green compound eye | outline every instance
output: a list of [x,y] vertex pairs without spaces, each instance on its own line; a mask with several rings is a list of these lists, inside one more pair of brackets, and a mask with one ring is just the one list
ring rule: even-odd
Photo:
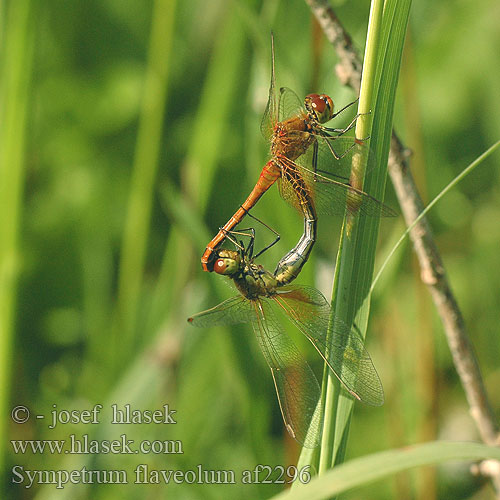
[[226,275],[231,275],[237,272],[239,267],[238,263],[234,259],[228,258],[220,258],[216,260],[214,266],[214,270],[217,274]]

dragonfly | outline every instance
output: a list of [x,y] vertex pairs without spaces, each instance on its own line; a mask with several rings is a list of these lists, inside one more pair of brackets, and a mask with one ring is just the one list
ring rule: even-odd
[[[367,193],[349,184],[349,178],[353,161],[361,159],[367,162],[367,171],[374,167],[373,156],[363,140],[343,136],[355,126],[358,115],[344,128],[330,128],[323,125],[336,117],[358,100],[355,100],[335,113],[333,100],[326,94],[308,94],[302,102],[290,88],[281,88],[278,99],[275,87],[274,40],[271,36],[271,78],[268,101],[261,125],[261,131],[270,144],[270,160],[265,164],[253,189],[241,206],[208,244],[201,259],[202,266],[205,271],[212,271],[216,257],[214,252],[226,238],[227,234],[238,224],[271,186],[277,181],[281,197],[298,210],[304,218],[306,228],[300,243],[313,245],[315,238],[315,226],[318,213],[333,215],[358,214],[369,216],[396,216],[395,211]],[[297,247],[289,253],[295,254]],[[303,212],[306,206],[308,213]]]
[[338,379],[343,388],[354,398],[370,405],[379,406],[384,402],[383,388],[373,363],[356,328],[348,326],[340,320],[331,318],[331,309],[325,297],[315,288],[298,285],[280,286],[274,276],[251,258],[252,251],[241,246],[238,250],[219,249],[214,252],[217,256],[214,263],[214,271],[231,279],[238,290],[239,294],[206,311],[199,313],[188,319],[193,326],[206,328],[217,325],[251,324],[265,359],[270,369],[285,427],[292,437],[307,448],[317,447],[321,435],[323,414],[320,404],[320,386],[314,373],[294,343],[286,334],[278,318],[283,315],[306,336]]

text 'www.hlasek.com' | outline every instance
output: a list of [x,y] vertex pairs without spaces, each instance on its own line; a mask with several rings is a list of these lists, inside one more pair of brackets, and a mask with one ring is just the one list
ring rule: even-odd
[[19,425],[40,421],[52,432],[83,425],[86,432],[70,432],[62,439],[14,439],[10,441],[15,456],[44,455],[80,455],[83,459],[80,467],[74,467],[75,461],[71,462],[71,468],[35,469],[19,464],[13,465],[11,469],[11,482],[25,488],[47,484],[63,490],[67,485],[86,484],[217,484],[283,484],[295,482],[308,483],[311,478],[309,466],[298,469],[294,466],[268,465],[258,464],[251,469],[243,470],[238,473],[230,469],[210,469],[198,464],[188,470],[172,469],[156,469],[149,464],[138,461],[132,469],[94,469],[90,457],[97,455],[173,455],[185,453],[182,441],[177,439],[146,439],[138,440],[130,439],[125,432],[120,432],[111,439],[102,439],[103,427],[111,433],[120,426],[124,426],[173,425],[177,424],[177,412],[166,404],[162,408],[154,410],[134,409],[128,404],[122,405],[112,404],[108,409],[97,403],[90,409],[61,409],[54,404],[48,415],[40,414],[31,415],[30,409],[23,405],[16,405],[11,412],[12,421]]

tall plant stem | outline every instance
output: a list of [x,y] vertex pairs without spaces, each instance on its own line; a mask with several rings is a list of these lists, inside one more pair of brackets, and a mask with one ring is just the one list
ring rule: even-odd
[[174,11],[176,0],[155,0],[153,9],[151,33],[147,68],[135,155],[125,227],[122,244],[118,291],[117,315],[113,331],[115,342],[115,357],[124,363],[134,348],[134,338],[136,318],[149,232],[151,210],[156,174],[158,166],[165,105],[167,93],[168,74],[173,32]]
[[[364,232],[365,221],[361,221],[356,217],[347,217],[344,222],[343,231],[337,259],[338,272],[335,279],[332,300],[332,313],[350,326],[362,304],[367,283],[361,283],[366,279],[357,275],[360,269],[359,262],[371,262],[370,276],[373,269],[374,253],[378,228],[378,221],[371,221],[374,226],[373,231]],[[319,474],[323,473],[335,464],[343,461],[353,402],[339,393],[339,385],[337,379],[327,370],[327,382],[324,425],[322,445],[319,460]],[[370,110],[374,107],[373,99],[376,84],[375,79],[384,2],[380,0],[374,0],[371,5],[366,48],[365,64],[359,103],[359,113],[366,113],[357,120],[356,137],[368,137],[371,132],[371,117]],[[355,155],[353,159],[353,169],[350,181],[358,188],[362,188],[366,159]],[[365,327],[358,325],[364,334]],[[361,319],[366,325],[366,319]]]
[[[411,230],[410,234],[421,270],[421,278],[429,288],[435,305],[439,312],[457,371],[460,377],[470,408],[470,412],[484,442],[488,444],[500,445],[499,429],[492,411],[475,355],[472,349],[460,309],[446,276],[445,268],[434,240],[428,221],[424,218]],[[359,88],[361,77],[361,60],[350,38],[332,9],[325,0],[306,0],[328,39],[333,45],[340,60],[337,66],[337,73],[340,79],[355,90]],[[423,209],[423,203],[410,171],[408,163],[408,151],[393,130],[389,160],[389,174],[395,188],[405,220],[408,225],[412,224]],[[483,472],[491,476],[498,496],[500,495],[500,473],[493,468],[485,468]]]
[[0,222],[0,410],[0,470],[3,474],[6,468],[4,467],[7,439],[7,430],[10,423],[9,414],[12,356],[14,342],[16,301],[18,276],[20,265],[19,236],[21,221],[22,200],[25,168],[25,150],[27,115],[33,51],[33,19],[32,6],[30,0],[20,0],[6,4],[6,18],[5,31],[1,33],[4,44],[1,51],[2,81],[0,99],[0,195],[2,215]]

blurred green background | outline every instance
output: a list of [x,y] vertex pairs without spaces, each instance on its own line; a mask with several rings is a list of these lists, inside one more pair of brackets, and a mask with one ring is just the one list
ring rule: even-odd
[[[21,426],[4,417],[4,498],[177,498],[181,499],[266,498],[282,490],[281,484],[240,484],[241,470],[295,463],[300,449],[284,431],[270,374],[248,326],[204,331],[188,326],[186,318],[235,294],[223,278],[202,272],[199,259],[207,242],[246,197],[266,160],[267,147],[258,130],[267,98],[270,73],[269,33],[275,33],[277,84],[291,87],[301,96],[313,90],[331,94],[339,107],[353,100],[353,93],[340,85],[334,73],[335,55],[315,24],[305,2],[215,0],[99,1],[2,1],[1,173],[2,233],[1,349],[4,412],[21,403],[31,409],[32,418]],[[412,169],[426,203],[500,136],[500,27],[500,4],[494,0],[435,2],[429,0],[413,4],[396,108],[395,127],[413,152]],[[408,244],[399,251],[374,293],[367,345],[384,385],[387,403],[379,410],[356,404],[347,458],[433,439],[479,440],[453,366],[441,327]],[[434,234],[463,312],[497,416],[500,409],[500,338],[498,334],[500,302],[500,167],[497,153],[456,188],[430,214]],[[346,495],[345,499],[430,499],[491,498],[489,486],[469,475],[467,463],[402,474]],[[184,454],[84,455],[13,453],[9,439],[67,439],[70,434],[88,434],[90,439],[177,440],[181,440]],[[102,412],[99,425],[66,424],[47,429],[52,409],[90,409],[99,402],[106,410],[114,403],[140,409],[175,408],[177,425],[111,425],[109,414]],[[130,485],[25,486],[11,483],[14,464],[30,469],[126,469]],[[270,270],[302,233],[302,219],[281,201],[274,187],[252,212],[281,233],[281,241],[262,257],[261,263]],[[316,285],[329,297],[341,220],[322,218],[315,253],[297,282]],[[152,469],[193,470],[235,470],[237,484],[134,484],[134,468],[142,462]],[[370,2],[335,2],[336,12],[359,48],[363,48]],[[381,222],[379,264],[404,229],[401,218]],[[319,376],[323,365],[309,350],[310,364]],[[273,235],[259,228],[258,241],[268,243]],[[389,185],[385,203],[398,206]]]

